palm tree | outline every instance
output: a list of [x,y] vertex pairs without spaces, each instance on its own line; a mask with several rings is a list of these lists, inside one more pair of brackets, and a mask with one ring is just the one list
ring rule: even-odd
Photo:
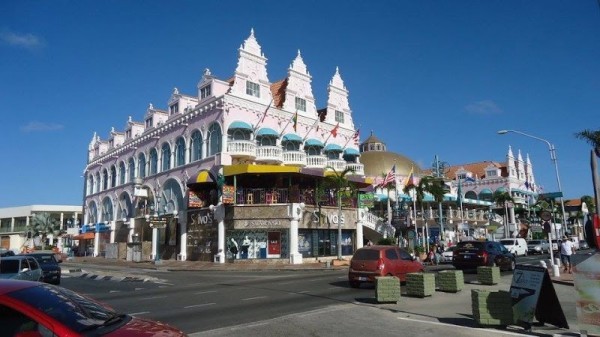
[[[342,231],[341,227],[342,211],[342,196],[345,191],[354,191],[354,186],[351,181],[347,177],[347,175],[354,174],[355,170],[351,168],[345,168],[343,171],[339,172],[334,168],[330,166],[325,167],[331,174],[326,175],[324,182],[325,185],[336,192],[338,212],[338,218],[337,222],[338,227],[337,246],[337,256],[338,260],[342,260]],[[351,193],[352,196],[354,193]]]
[[42,250],[46,249],[45,248],[45,243],[48,235],[52,234],[55,239],[58,236],[62,233],[60,229],[60,223],[57,219],[53,218],[48,212],[44,212],[40,213],[35,213],[32,218],[28,227],[27,226],[27,231],[31,233],[32,238],[36,237],[40,237],[40,242]]
[[505,227],[504,233],[505,237],[508,237],[508,204],[514,202],[514,200],[509,192],[503,191],[497,191],[493,194],[492,199],[492,201],[496,203],[498,205],[502,205],[504,209],[504,229]]
[[[593,150],[591,152],[591,161],[592,179],[594,191],[595,199],[595,205],[600,208],[600,178],[597,171],[597,161],[596,156],[600,157],[600,130],[591,130],[587,129],[582,131],[575,133],[575,137],[581,139],[585,141],[592,146]],[[597,212],[594,214],[598,214]]]
[[[421,208],[421,213],[424,217],[424,208],[423,210],[425,194],[427,193],[432,195],[435,201],[440,204],[443,202],[444,196],[446,189],[443,185],[443,179],[428,175],[422,177],[417,185],[409,185],[404,187],[403,192],[409,194],[411,190],[414,190],[416,200],[416,204]],[[424,224],[425,222],[424,218],[423,220]]]

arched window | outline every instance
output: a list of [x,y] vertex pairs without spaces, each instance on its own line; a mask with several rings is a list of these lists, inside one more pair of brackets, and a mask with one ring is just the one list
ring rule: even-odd
[[105,169],[103,171],[103,176],[102,189],[103,191],[108,189],[108,182],[109,178],[108,171],[109,170]]
[[146,159],[144,154],[142,153],[140,153],[138,157],[138,177],[143,178],[147,177],[146,176]]
[[110,187],[113,188],[116,186],[117,179],[117,175],[116,168],[113,164],[110,169]]
[[158,154],[156,149],[152,148],[150,151],[149,157],[149,176],[155,175],[157,174],[158,164]]
[[259,146],[275,146],[276,144],[276,137],[270,136],[261,136],[257,137],[257,142]]
[[300,143],[298,142],[288,141],[284,141],[282,144],[283,147],[285,151],[299,151],[299,147]]
[[168,171],[171,167],[171,151],[170,146],[168,143],[164,143],[161,150],[162,158],[161,172]]
[[213,123],[210,127],[208,131],[209,135],[208,136],[208,152],[207,156],[214,156],[222,151],[222,135],[220,126],[216,123]]
[[129,182],[133,182],[134,181],[136,172],[135,167],[135,161],[133,157],[131,158],[130,158],[128,162],[129,170]]
[[197,130],[192,133],[191,137],[190,156],[190,161],[196,161],[202,159],[202,145],[203,141],[201,132]]
[[111,200],[108,197],[103,200],[102,207],[101,221],[105,222],[109,222],[113,220],[114,216],[113,211],[113,205]]
[[175,147],[175,167],[181,166],[185,164],[185,140],[181,137],[177,139]]
[[307,146],[305,153],[306,151],[307,155],[314,156],[321,155],[321,148],[316,146]]
[[88,195],[93,193],[93,182],[94,184],[93,174],[90,174],[88,177],[87,181],[86,194]]
[[101,184],[100,173],[101,172],[97,172],[95,176],[95,180],[94,193],[96,193],[100,191]]
[[119,167],[119,184],[121,185],[126,183],[126,169],[125,162],[121,161]]

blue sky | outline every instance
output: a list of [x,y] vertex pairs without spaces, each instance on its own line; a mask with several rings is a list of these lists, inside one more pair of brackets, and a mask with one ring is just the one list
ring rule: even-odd
[[548,140],[556,146],[562,190],[568,199],[593,194],[589,161],[589,145],[573,136],[576,131],[599,128],[600,86],[600,10],[597,0],[375,1],[268,1],[264,0],[244,1],[19,1],[0,1],[0,88],[2,173],[0,177],[0,207],[40,204],[83,204],[83,171],[87,158],[87,147],[95,131],[105,140],[112,128],[123,131],[128,116],[141,121],[149,103],[164,109],[174,87],[193,96],[204,67],[223,80],[231,77],[237,64],[238,48],[253,28],[268,62],[268,75],[272,82],[283,79],[299,48],[313,78],[313,92],[319,109],[326,105],[326,89],[337,65],[348,90],[355,123],[361,130],[361,141],[372,131],[394,151],[402,154],[429,168],[436,156],[452,165],[489,160],[504,161],[508,146],[529,154],[535,168],[537,182],[547,192],[557,191],[556,175],[545,143],[516,134],[496,135],[499,129],[516,129]]

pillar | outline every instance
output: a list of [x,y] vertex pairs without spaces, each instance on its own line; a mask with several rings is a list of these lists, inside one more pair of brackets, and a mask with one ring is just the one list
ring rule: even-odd
[[178,225],[180,226],[180,252],[178,255],[178,260],[182,261],[186,261],[187,259],[187,218],[185,215],[183,218],[183,221],[181,217],[180,217]]
[[356,227],[356,249],[362,248],[363,246],[364,239],[363,228],[363,222],[366,215],[367,210],[358,208],[357,211],[357,219],[358,219]]
[[98,257],[99,255],[99,248],[100,236],[99,227],[97,223],[96,225],[96,229],[94,239],[94,248],[93,255],[94,257]]
[[298,250],[298,235],[299,219],[301,219],[304,212],[305,204],[303,203],[292,203],[290,206],[290,236],[289,240],[290,260],[290,264],[303,264],[302,256]]
[[217,206],[212,205],[208,206],[213,213],[214,219],[217,223],[218,235],[218,251],[215,257],[215,262],[224,264],[226,259],[225,250],[225,227],[224,223],[225,209],[223,204],[220,201]]
[[158,252],[158,234],[159,228],[158,230],[157,226],[152,226],[152,248],[151,257],[150,257],[153,261],[157,260]]

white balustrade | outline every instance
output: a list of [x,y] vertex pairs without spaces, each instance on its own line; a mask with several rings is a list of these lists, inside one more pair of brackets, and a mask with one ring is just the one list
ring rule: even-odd
[[256,149],[256,160],[261,161],[276,162],[281,163],[283,160],[282,152],[283,154],[282,148],[277,146],[257,146]]
[[346,161],[337,159],[331,159],[327,160],[327,166],[329,166],[333,168],[338,172],[340,172],[346,169],[346,165],[347,165]]
[[283,163],[287,165],[294,165],[305,166],[306,164],[306,153],[302,151],[284,151],[283,154]]
[[327,162],[327,157],[320,155],[308,155],[306,158],[307,167],[310,168],[323,168],[326,166]]
[[232,156],[256,157],[256,141],[239,140],[227,141],[227,152]]
[[347,167],[353,170],[354,170],[354,174],[359,175],[364,175],[364,164],[358,163],[346,163]]

